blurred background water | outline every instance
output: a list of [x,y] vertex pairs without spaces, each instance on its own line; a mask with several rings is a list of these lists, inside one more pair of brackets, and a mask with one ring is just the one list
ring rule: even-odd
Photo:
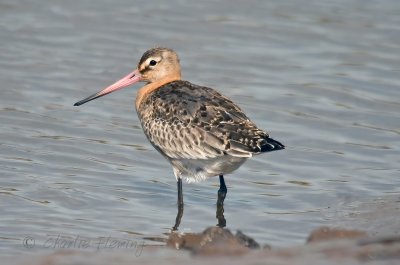
[[[44,249],[46,240],[56,237],[97,239],[108,236],[161,245],[153,239],[165,238],[176,219],[176,184],[170,165],[152,148],[143,135],[133,104],[137,86],[118,92],[77,108],[73,103],[99,90],[134,69],[143,51],[155,46],[166,46],[175,49],[181,57],[184,79],[217,89],[238,103],[253,121],[287,146],[286,150],[255,157],[226,179],[229,191],[225,204],[225,214],[228,229],[241,230],[261,243],[282,246],[303,242],[310,230],[331,220],[342,213],[335,211],[336,207],[361,200],[399,193],[400,77],[400,2],[396,0],[376,1],[353,0],[315,1],[263,1],[259,0],[239,1],[151,1],[103,0],[63,1],[59,0],[25,1],[1,0],[0,8],[0,252],[4,254],[25,253],[30,250]],[[185,211],[179,231],[196,233],[216,223],[215,208],[218,178],[196,184],[184,184]],[[32,249],[23,246],[24,237],[37,243]]]

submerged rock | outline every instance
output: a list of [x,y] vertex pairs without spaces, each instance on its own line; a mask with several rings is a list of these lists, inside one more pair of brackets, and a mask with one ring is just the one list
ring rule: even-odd
[[[239,230],[238,230],[236,234],[236,238],[245,246],[251,249],[259,249],[260,247],[260,245],[252,238],[244,234]],[[264,246],[265,249],[269,249],[272,248],[268,245]]]
[[182,233],[172,232],[167,242],[167,246],[177,249],[184,249],[191,250],[193,254],[206,255],[242,255],[246,253],[251,249],[255,249],[260,248],[259,244],[255,240],[239,231],[234,236],[230,230],[218,227],[211,227],[206,229],[201,233]]
[[367,233],[363,231],[355,230],[350,230],[338,228],[320,227],[320,228],[313,230],[309,236],[307,240],[307,243],[311,243],[330,240],[335,239],[351,239],[355,238],[366,237]]

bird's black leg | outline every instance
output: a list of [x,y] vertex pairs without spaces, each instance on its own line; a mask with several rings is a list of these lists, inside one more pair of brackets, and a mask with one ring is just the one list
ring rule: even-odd
[[183,193],[182,184],[182,180],[180,177],[177,182],[178,199],[178,205],[182,205],[183,207]]
[[217,209],[216,213],[216,217],[218,221],[218,222],[217,226],[222,227],[222,228],[226,226],[226,220],[224,216],[224,208],[223,203],[227,193],[227,188],[222,174],[219,177],[220,183],[220,187],[218,191]]
[[218,191],[218,199],[217,204],[223,204],[225,198],[227,193],[227,188],[225,184],[225,182],[223,176],[224,175],[219,175],[220,185],[220,187]]
[[178,198],[178,203],[177,201],[178,206],[178,210],[174,227],[171,229],[175,232],[178,228],[180,224],[183,214],[184,205],[183,202],[182,182],[182,178],[178,178],[177,184]]

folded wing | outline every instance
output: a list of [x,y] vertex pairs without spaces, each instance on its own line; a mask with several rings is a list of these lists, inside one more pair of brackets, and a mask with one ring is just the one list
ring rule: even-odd
[[282,144],[270,138],[266,132],[257,128],[255,124],[246,116],[236,104],[216,91],[210,88],[198,86],[185,81],[176,81],[166,85],[152,93],[147,99],[143,101],[138,111],[141,119],[143,128],[151,143],[161,152],[168,157],[176,159],[182,158],[187,159],[208,159],[226,155],[241,157],[249,157],[257,153],[283,149]]

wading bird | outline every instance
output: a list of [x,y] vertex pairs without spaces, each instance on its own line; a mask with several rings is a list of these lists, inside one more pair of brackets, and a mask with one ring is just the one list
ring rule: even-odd
[[183,212],[182,177],[189,182],[201,181],[214,176],[219,176],[220,184],[218,195],[217,205],[222,206],[227,190],[223,176],[239,168],[247,159],[257,154],[284,149],[284,145],[270,137],[268,133],[258,128],[235,103],[212,88],[196,85],[181,79],[181,69],[178,55],[170,48],[154,48],[145,52],[141,58],[135,70],[108,87],[74,104],[77,106],[138,82],[142,81],[148,83],[138,91],[135,103],[137,113],[145,135],[153,146],[159,152],[171,163],[177,183],[178,195],[178,215],[174,229],[178,228]]

